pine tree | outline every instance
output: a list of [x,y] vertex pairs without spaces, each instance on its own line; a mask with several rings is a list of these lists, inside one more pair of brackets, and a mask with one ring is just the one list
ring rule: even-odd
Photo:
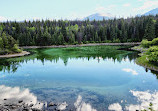
[[153,40],[154,37],[155,39],[155,26],[152,18],[148,18],[150,19],[147,21],[147,24],[145,30],[144,38],[148,40]]
[[2,38],[0,36],[0,49],[1,51],[4,47]]
[[158,36],[158,19],[156,20],[155,29],[155,34],[157,38]]
[[69,41],[67,37],[67,35],[65,23],[63,23],[61,29],[61,31],[64,37],[64,41],[68,42]]
[[2,37],[4,48],[8,49],[9,47],[8,39],[6,34],[4,33],[2,33]]
[[60,33],[58,37],[58,45],[63,45],[64,43],[64,37],[62,33]]
[[74,35],[70,30],[68,34],[69,38],[69,43],[73,44],[75,41],[75,36]]
[[96,31],[95,36],[94,42],[95,41],[99,41],[98,33]]

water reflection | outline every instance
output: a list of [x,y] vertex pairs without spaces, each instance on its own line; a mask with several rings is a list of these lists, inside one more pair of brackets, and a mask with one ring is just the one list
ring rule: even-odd
[[23,62],[24,62],[24,60],[22,61],[12,61],[5,59],[0,59],[0,71],[6,72],[4,71],[10,72],[14,72],[12,73],[17,72],[15,71],[19,68],[17,67],[20,67],[20,63]]
[[[88,49],[84,50],[78,49],[73,49],[69,50],[65,49],[44,49],[30,50],[35,52],[34,54],[25,57],[5,59],[0,59],[0,81],[1,85],[5,85],[0,93],[3,97],[4,92],[7,94],[13,94],[16,96],[5,96],[9,101],[18,98],[23,98],[25,99],[23,95],[29,95],[25,97],[28,98],[28,102],[33,100],[35,105],[39,100],[46,104],[43,106],[47,108],[47,107],[51,101],[58,103],[56,108],[59,110],[65,110],[73,108],[72,110],[83,111],[91,111],[124,110],[132,109],[133,107],[137,108],[141,105],[142,101],[137,102],[137,99],[134,99],[134,97],[139,98],[139,94],[132,91],[129,92],[130,89],[134,89],[137,91],[143,91],[148,90],[152,91],[158,89],[157,80],[150,72],[145,72],[143,67],[136,65],[134,61],[137,57],[137,53],[133,52],[112,49],[109,47],[106,51],[105,48],[97,50],[92,48],[94,50]],[[15,93],[7,93],[7,89],[11,89],[8,92],[14,91]],[[17,86],[19,87],[13,88],[6,86],[10,86],[14,87]],[[19,89],[22,88],[28,88],[31,90],[25,89]],[[155,93],[151,93],[151,95],[155,95]],[[18,97],[18,95],[22,95],[21,97]],[[11,73],[9,75],[7,71]],[[48,102],[48,105],[44,102]],[[21,100],[19,99],[16,102]]]
[[98,111],[95,109],[93,109],[91,105],[87,103],[86,104],[83,100],[82,102],[82,97],[79,95],[75,103],[74,104],[74,105],[76,109],[76,111]]
[[158,72],[153,70],[151,70],[152,74],[154,74],[157,78],[158,80]]
[[15,88],[4,86],[5,85],[1,85],[0,88],[0,104],[1,104],[0,106],[14,105],[18,108],[17,106],[21,104],[22,103],[24,103],[28,105],[28,106],[32,104],[33,104],[32,108],[42,109],[43,105],[43,103],[40,103],[39,105],[39,101],[38,101],[36,96],[32,93],[30,93],[29,89],[26,89],[22,90],[18,87],[13,87]]
[[108,109],[110,110],[121,111],[125,110],[128,111],[138,111],[147,110],[151,107],[148,105],[152,104],[152,109],[156,111],[158,110],[158,91],[153,92],[147,91],[136,91],[132,90],[130,91],[131,93],[136,99],[135,103],[136,103],[138,104],[133,104],[125,105],[124,109],[121,105],[121,103],[119,104],[120,103],[116,103],[109,105]]
[[126,72],[132,73],[132,75],[138,75],[138,72],[136,70],[129,68],[123,68],[122,70]]
[[[46,102],[48,101],[40,102],[39,102],[37,97],[27,89],[21,89],[18,87],[9,87],[2,85],[0,87],[0,108],[4,107],[3,106],[8,108],[11,106],[16,106],[15,109],[19,109],[21,105],[27,107],[24,105],[30,106],[33,108],[44,110],[52,109],[55,105],[57,103],[50,102],[52,103]],[[107,110],[118,111],[122,111],[124,110],[129,111],[144,110],[148,110],[149,106],[150,103],[154,104],[152,106],[153,110],[157,111],[158,109],[158,91],[153,92],[147,91],[139,91],[131,90],[130,93],[136,98],[135,100],[135,104],[127,104],[127,103],[126,99],[124,102],[123,100],[119,103],[114,103],[110,105],[109,106]],[[91,104],[84,102],[81,95],[78,95],[78,96],[75,102],[71,104],[75,105],[73,106],[69,109],[68,109],[67,105],[68,106],[72,103],[67,103],[67,101],[64,102],[60,104],[57,104],[56,109],[61,111],[66,110],[74,109],[77,111],[97,111]],[[104,110],[106,110],[105,108]],[[73,107],[75,108],[72,108]]]
[[112,52],[105,51],[108,49],[109,51],[109,46],[108,48],[104,48],[106,46],[102,47],[100,47],[104,49],[102,49],[98,50],[101,52],[94,52],[95,49],[90,52],[91,51],[84,51],[77,49],[75,50],[63,48],[57,49],[35,49],[27,50],[32,52],[32,55],[18,58],[2,59],[0,59],[0,71],[4,71],[3,72],[7,71],[11,73],[15,73],[20,66],[21,68],[21,64],[24,63],[26,63],[31,60],[37,60],[42,62],[44,66],[44,64],[47,60],[48,61],[56,63],[60,60],[62,60],[66,67],[66,64],[67,66],[69,60],[72,59],[84,59],[88,60],[93,59],[97,59],[99,63],[101,59],[102,60],[112,60],[115,64],[115,62],[119,62],[128,60],[131,61],[137,58],[138,56],[136,52],[127,51],[112,49],[111,48]]
[[[14,88],[1,85],[0,88],[0,108],[3,109],[3,108],[12,109],[14,105],[14,110],[25,110],[30,108],[35,110],[45,110],[54,109],[62,111],[67,109],[68,110],[71,110],[67,108],[68,104],[66,102],[60,103],[62,104],[57,104],[53,102],[49,103],[46,102],[48,101],[43,102],[43,103],[38,101],[36,96],[32,93],[30,93],[29,89],[23,89],[23,90],[18,87],[14,87]],[[98,111],[95,109],[93,109],[91,105],[83,101],[81,96],[79,95],[75,103],[74,102],[74,107],[76,110],[77,111]],[[56,108],[53,107],[56,106]]]
[[110,105],[109,104],[108,110],[118,111],[122,111],[122,107],[119,103],[115,103]]

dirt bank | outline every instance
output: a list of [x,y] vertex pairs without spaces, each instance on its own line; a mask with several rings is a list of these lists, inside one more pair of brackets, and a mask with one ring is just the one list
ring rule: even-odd
[[20,53],[12,54],[4,55],[0,55],[0,58],[8,58],[15,57],[19,57],[27,55],[31,54],[29,53],[31,52],[23,51]]

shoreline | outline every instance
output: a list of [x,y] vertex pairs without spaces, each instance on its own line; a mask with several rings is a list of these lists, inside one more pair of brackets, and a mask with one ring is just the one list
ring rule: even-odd
[[[140,42],[133,42],[129,43],[98,43],[84,44],[70,45],[58,45],[44,46],[23,46],[19,48],[27,49],[31,49],[46,48],[63,48],[72,47],[76,47],[91,46],[131,46],[140,45]],[[19,57],[23,56],[30,55],[30,52],[24,51],[23,51],[20,53],[11,54],[5,55],[0,55],[0,58],[8,58]]]
[[[150,70],[157,71],[158,73],[158,67],[148,62],[145,56],[142,55],[147,51],[147,48],[138,48],[134,47],[130,49],[132,49],[132,50],[140,52],[139,54],[140,58],[139,56],[136,60],[136,64],[137,64],[145,68]],[[143,64],[141,61],[140,63],[141,59],[143,59]]]
[[[136,59],[136,64],[137,64],[147,69],[158,72],[158,67],[150,63],[146,60],[146,57],[142,57],[142,56]],[[142,58],[144,62],[143,63],[139,61],[141,61]]]
[[157,70],[156,66],[149,66],[136,62],[137,64],[141,66],[150,70],[158,72],[158,68]]
[[131,46],[140,45],[140,42],[135,42],[131,43],[98,43],[84,44],[70,45],[58,45],[44,46],[25,46],[19,47],[25,49],[29,49],[44,48],[62,48],[71,47],[75,47],[90,46],[104,46],[102,45],[109,46],[126,46],[130,45]]
[[23,51],[20,53],[11,54],[5,55],[0,55],[0,58],[8,58],[19,57],[27,55],[31,54],[29,53],[31,52]]

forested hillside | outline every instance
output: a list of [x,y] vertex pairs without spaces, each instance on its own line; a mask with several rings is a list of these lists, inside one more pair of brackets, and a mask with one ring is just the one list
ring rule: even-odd
[[90,20],[82,21],[69,21],[65,20],[65,21],[61,20],[57,21],[56,20],[52,21],[48,20],[37,21],[11,22],[7,21],[7,22],[0,23],[0,30],[2,36],[3,32],[7,33],[6,34],[10,35],[16,40],[17,40],[20,46],[26,46],[37,45],[41,46],[50,45],[56,45],[86,43],[90,43],[111,42],[139,42],[143,40],[141,39],[146,39],[151,40],[156,37],[158,37],[158,15],[156,16],[145,16],[132,18],[124,19],[123,18],[119,19],[108,20],[98,21],[88,21]]

